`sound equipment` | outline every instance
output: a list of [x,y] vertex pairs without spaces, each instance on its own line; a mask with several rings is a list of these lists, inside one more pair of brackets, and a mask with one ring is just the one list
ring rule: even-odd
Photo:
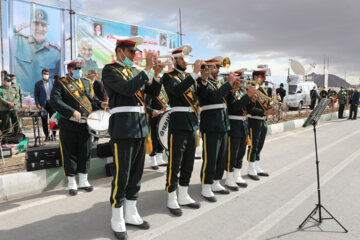
[[98,144],[96,149],[97,153],[97,156],[100,158],[104,158],[111,157],[113,156],[112,147],[111,149],[111,145],[108,141],[108,143]]
[[27,171],[31,171],[50,168],[61,167],[62,165],[61,155],[59,146],[51,146],[47,147],[36,147],[27,149],[26,154],[26,163]]

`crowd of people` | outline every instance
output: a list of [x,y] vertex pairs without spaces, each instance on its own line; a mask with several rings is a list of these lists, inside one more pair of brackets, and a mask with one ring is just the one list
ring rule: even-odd
[[344,113],[345,106],[350,105],[350,110],[348,120],[357,120],[357,112],[359,101],[360,94],[359,93],[356,85],[351,88],[347,88],[347,89],[342,86],[340,87],[339,91],[332,89],[326,90],[322,87],[319,88],[319,93],[315,86],[310,92],[311,102],[310,109],[314,109],[317,102],[323,98],[329,98],[332,109],[334,106],[336,102],[339,106],[338,111],[338,118],[343,119],[345,118]]

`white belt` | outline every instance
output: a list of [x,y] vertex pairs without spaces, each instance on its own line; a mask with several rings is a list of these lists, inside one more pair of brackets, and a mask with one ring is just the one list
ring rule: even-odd
[[234,120],[240,120],[244,121],[248,118],[245,116],[241,116],[233,115],[229,115],[229,119]]
[[87,123],[87,120],[85,119],[76,120],[74,117],[69,117],[71,118],[67,119],[78,123]]
[[193,108],[191,107],[183,107],[179,106],[177,107],[173,107],[171,108],[171,112],[194,112]]
[[145,112],[145,110],[143,106],[122,106],[120,107],[116,107],[111,109],[111,114],[126,112],[136,112],[142,114],[146,113]]
[[249,114],[249,115],[246,116],[249,118],[260,120],[266,120],[266,117],[265,116],[261,117],[263,116],[253,116]]
[[200,109],[202,111],[217,109],[226,109],[227,107],[225,103],[221,103],[223,104],[214,104],[202,106]]

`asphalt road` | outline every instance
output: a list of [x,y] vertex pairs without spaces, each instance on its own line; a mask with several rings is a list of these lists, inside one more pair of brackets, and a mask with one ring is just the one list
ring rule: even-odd
[[[346,234],[334,220],[325,220],[320,226],[311,220],[300,232],[298,226],[315,206],[317,195],[313,128],[299,129],[268,137],[263,151],[261,164],[262,168],[270,173],[270,177],[264,178],[257,182],[247,179],[249,187],[222,197],[218,196],[218,203],[209,203],[203,200],[200,194],[201,187],[199,174],[202,160],[196,160],[190,188],[191,197],[201,202],[201,208],[197,210],[185,209],[182,217],[172,217],[166,207],[167,196],[164,190],[165,182],[165,167],[155,172],[149,168],[145,169],[138,207],[140,213],[151,225],[150,230],[144,231],[129,227],[128,232],[130,239],[144,240],[157,239],[217,240],[260,239],[310,239],[360,239],[360,206],[358,200],[360,196],[360,180],[359,176],[360,162],[360,121],[338,120],[320,124],[317,128],[320,165],[322,204],[350,231]],[[62,240],[115,239],[110,228],[110,218],[111,210],[109,202],[111,177],[93,182],[95,189],[92,193],[80,193],[74,197],[69,197],[64,189],[56,190],[21,199],[0,203],[0,240],[30,240],[51,239]]]

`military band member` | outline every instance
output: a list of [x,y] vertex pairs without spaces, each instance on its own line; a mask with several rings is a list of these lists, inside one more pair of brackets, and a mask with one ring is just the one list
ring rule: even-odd
[[109,131],[113,151],[113,155],[116,171],[112,183],[110,201],[112,208],[111,226],[117,239],[127,239],[126,229],[125,225],[131,225],[143,229],[147,229],[151,226],[140,217],[136,205],[141,184],[141,179],[143,172],[146,149],[146,138],[149,134],[146,116],[146,112],[144,94],[148,94],[154,97],[158,95],[161,89],[161,84],[158,75],[164,67],[161,63],[154,66],[154,79],[150,85],[149,80],[149,72],[153,67],[153,61],[156,54],[151,51],[147,52],[145,69],[141,71],[133,66],[133,62],[137,51],[141,51],[136,46],[143,43],[143,38],[138,36],[132,37],[121,37],[117,36],[116,49],[116,61],[103,67],[102,78],[104,85],[109,97],[109,104],[112,113],[109,123]]
[[[269,97],[266,90],[261,86],[266,80],[265,70],[255,70],[253,73],[253,80],[259,82],[259,88],[257,92],[258,96],[255,103],[255,107],[248,112],[248,123],[249,133],[250,145],[248,149],[248,160],[249,162],[248,175],[251,179],[256,180],[260,180],[258,176],[269,176],[269,174],[261,169],[259,165],[260,157],[260,153],[264,145],[265,140],[267,132],[267,124],[266,115],[275,115],[277,111],[274,109],[270,109],[270,102],[267,97]],[[261,96],[265,96],[266,98],[261,98]]]
[[198,94],[201,112],[200,119],[200,130],[202,134],[203,144],[203,161],[200,174],[202,188],[201,195],[210,202],[216,202],[217,200],[213,193],[225,194],[229,194],[229,191],[220,184],[225,168],[225,157],[228,146],[228,132],[230,129],[230,122],[229,122],[225,96],[231,91],[235,81],[235,73],[230,73],[227,83],[223,84],[217,79],[220,67],[223,61],[223,57],[216,57],[206,62],[206,68],[202,68],[201,77],[198,82]]
[[[241,173],[243,158],[245,156],[247,143],[248,135],[247,112],[255,106],[251,99],[256,95],[257,89],[253,86],[248,86],[248,91],[242,86],[238,83],[235,83],[235,86],[231,92],[227,96],[227,103],[229,115],[230,123],[229,140],[229,144],[226,165],[225,169],[227,173],[225,184],[228,188],[236,190],[237,186],[242,187],[247,187],[247,184],[243,178],[242,179]],[[243,71],[239,70],[234,72],[240,77]]]
[[[193,73],[189,74],[185,72],[187,64],[184,57],[188,55],[192,49],[190,45],[184,45],[171,52],[174,59],[174,69],[163,75],[162,79],[164,86],[169,98],[169,103],[172,108],[170,116],[168,137],[169,155],[169,163],[167,168],[166,189],[168,193],[168,199],[167,206],[171,213],[177,216],[182,216],[182,211],[180,206],[187,206],[191,208],[199,208],[201,205],[191,198],[188,193],[188,189],[193,168],[196,145],[196,130],[199,128],[198,123],[196,88],[196,80],[199,76],[200,69],[202,62],[198,59],[194,64],[194,68]],[[179,183],[179,194],[177,198],[176,192]],[[177,176],[180,171],[180,177]]]
[[93,188],[88,181],[88,171],[90,166],[91,150],[91,136],[89,133],[85,118],[92,112],[93,107],[100,106],[103,108],[108,105],[104,102],[101,102],[94,94],[91,82],[87,79],[81,77],[81,73],[82,59],[76,59],[67,64],[68,76],[60,79],[54,83],[50,97],[50,104],[61,116],[59,121],[60,133],[59,137],[61,153],[65,175],[68,180],[68,184],[69,194],[72,196],[76,195],[78,189],[75,177],[79,173],[79,189],[83,189],[88,192],[92,192]]
[[151,95],[146,95],[145,99],[145,103],[147,107],[147,111],[149,120],[150,128],[151,139],[153,150],[150,154],[151,164],[151,169],[157,170],[159,166],[165,166],[168,164],[163,159],[163,153],[164,149],[160,143],[157,134],[158,130],[158,126],[161,115],[166,109],[169,109],[168,104],[168,98],[166,93],[163,88],[160,92],[159,96],[155,97],[149,96]]

